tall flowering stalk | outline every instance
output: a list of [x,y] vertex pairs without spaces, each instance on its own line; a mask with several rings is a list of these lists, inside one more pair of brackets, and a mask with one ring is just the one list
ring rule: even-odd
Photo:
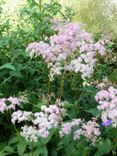
[[[101,134],[100,130],[100,126],[101,126],[98,122],[96,118],[91,118],[91,120],[87,121],[85,119],[77,118],[70,121],[71,122],[64,123],[64,119],[67,111],[64,107],[64,102],[60,101],[62,95],[65,79],[65,74],[74,72],[75,73],[80,73],[83,80],[90,77],[93,73],[95,64],[98,60],[97,55],[103,56],[106,52],[104,45],[105,43],[101,40],[96,43],[94,43],[93,39],[91,34],[87,33],[83,28],[83,24],[70,23],[66,23],[53,28],[57,30],[57,34],[50,37],[49,44],[42,41],[38,43],[36,42],[32,43],[27,47],[26,51],[30,53],[30,57],[35,56],[41,56],[45,61],[49,70],[48,85],[48,94],[50,94],[50,80],[52,81],[55,75],[61,76],[61,81],[59,91],[58,99],[53,105],[49,103],[48,105],[43,105],[40,112],[34,112],[30,111],[30,112],[26,111],[18,110],[12,113],[12,118],[11,120],[14,125],[17,123],[22,123],[20,135],[24,137],[26,141],[33,142],[38,142],[39,138],[47,138],[49,135],[51,130],[55,128],[59,130],[59,134],[61,138],[67,135],[73,134],[73,140],[78,140],[81,138],[85,138],[85,140],[91,142],[95,144]],[[111,87],[107,90],[103,90],[98,92],[95,98],[99,103],[98,109],[102,110],[102,114],[101,117],[102,121],[102,125],[107,126],[111,124],[115,127],[117,127],[116,110],[117,94],[117,90]],[[17,104],[20,102],[17,99],[9,98],[10,102]],[[3,105],[3,108],[0,110],[4,109],[4,98],[0,101]]]
[[80,73],[83,79],[89,78],[94,71],[93,67],[97,60],[96,56],[98,55],[96,54],[104,55],[105,53],[104,41],[99,41],[96,43],[94,43],[93,39],[91,34],[87,32],[83,29],[83,24],[69,23],[64,23],[66,24],[56,27],[54,28],[57,29],[58,33],[50,37],[50,39],[49,43],[46,43],[42,41],[38,43],[38,42],[30,43],[26,49],[27,52],[29,52],[31,57],[34,55],[37,57],[40,56],[44,59],[47,64],[48,68],[50,69],[50,73],[49,76],[52,81],[55,75],[60,75],[64,72],[68,71],[78,73]]

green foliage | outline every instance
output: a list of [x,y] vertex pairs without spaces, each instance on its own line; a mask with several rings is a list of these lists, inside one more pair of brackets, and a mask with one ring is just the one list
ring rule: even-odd
[[[5,15],[7,18],[2,19],[2,15],[0,15],[1,18],[0,23],[0,98],[5,97],[14,96],[14,95],[18,96],[23,93],[27,95],[29,101],[19,109],[23,109],[30,110],[34,112],[41,109],[40,108],[43,104],[48,105],[48,94],[54,92],[54,94],[51,98],[51,103],[55,101],[59,94],[60,80],[59,78],[55,78],[54,82],[50,82],[50,86],[48,86],[48,70],[46,64],[42,58],[29,58],[29,55],[25,51],[26,46],[31,42],[37,41],[38,42],[42,40],[48,42],[50,36],[56,33],[56,32],[52,30],[50,19],[55,18],[60,18],[71,21],[74,15],[74,11],[70,7],[66,7],[63,9],[62,5],[57,1],[52,0],[51,2],[47,2],[39,0],[27,0],[18,13],[18,23],[14,24],[12,20]],[[52,131],[47,139],[41,139],[36,143],[30,143],[25,141],[19,134],[19,126],[17,130],[11,123],[10,118],[10,112],[5,112],[4,114],[0,113],[0,156],[70,156],[100,156],[116,154],[117,150],[115,138],[116,138],[116,133],[112,134],[113,128],[109,127],[110,129],[105,132],[103,128],[102,136],[105,138],[94,146],[90,146],[88,142],[83,138],[78,141],[73,141],[72,137],[68,136],[61,140],[58,135],[58,131],[55,129]],[[86,83],[90,85],[84,85],[80,75],[72,73],[66,73],[65,78],[65,83],[63,87],[63,93],[61,99],[66,100],[67,98],[66,106],[68,113],[66,119],[67,120],[79,117],[85,117],[87,121],[91,117],[97,117],[101,114],[96,108],[97,104],[95,101],[94,97],[98,89],[90,82],[100,82],[103,78],[107,77],[112,84],[113,82],[115,86],[117,82],[117,46],[115,41],[114,41],[107,45],[107,51],[108,57],[101,60],[101,58],[98,63],[95,67],[95,73]],[[103,22],[102,9],[100,6],[95,5],[95,2],[90,1],[90,3],[87,1],[86,5],[79,6],[76,11],[78,10],[80,17],[80,19],[78,15],[78,21],[82,21],[88,24],[87,27],[91,32],[101,33],[104,29],[114,32],[113,27],[111,31],[110,28],[114,23],[106,25],[107,21],[105,19]],[[97,6],[97,10],[94,17],[93,12]],[[2,7],[0,7],[0,12],[4,14]],[[97,38],[100,36],[96,36]]]
[[97,151],[94,156],[101,156],[105,154],[107,154],[111,151],[112,147],[111,141],[108,139],[107,139],[101,144],[96,145],[97,149]]

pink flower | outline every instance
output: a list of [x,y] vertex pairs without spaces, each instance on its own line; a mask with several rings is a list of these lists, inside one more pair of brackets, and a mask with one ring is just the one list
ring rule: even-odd
[[65,135],[67,135],[71,133],[71,129],[72,127],[70,123],[66,123],[64,124],[63,124],[61,129],[59,133],[61,138],[62,137]]
[[107,89],[109,90],[102,90],[97,93],[95,97],[96,101],[100,104],[97,107],[98,109],[102,111],[101,118],[103,123],[104,121],[104,123],[107,122],[109,120],[113,121],[112,122],[112,126],[115,127],[117,127],[117,89],[115,89],[115,88],[111,86]]
[[[73,71],[76,73],[81,73],[82,78],[85,79],[90,77],[93,73],[94,72],[93,67],[97,60],[96,55],[98,52],[101,56],[105,54],[105,48],[101,41],[94,44],[93,41],[92,35],[84,30],[83,28],[82,30],[82,24],[78,24],[74,23],[70,22],[72,23],[66,23],[60,27],[57,34],[54,35],[50,37],[50,43],[48,44],[42,41],[38,43],[36,42],[29,44],[29,45],[26,49],[26,51],[30,53],[31,57],[34,55],[37,57],[38,56],[42,56],[42,57],[48,65],[48,69],[49,67],[50,69],[50,75],[49,73],[50,80],[53,80],[55,74],[56,75],[61,75],[62,71]],[[75,65],[73,66],[72,62],[75,62]],[[52,66],[49,66],[50,62]]]
[[6,105],[4,97],[3,99],[0,99],[0,112],[2,112],[3,113],[6,109],[7,111],[7,106]]
[[[16,105],[20,105],[20,104],[22,100],[19,99],[14,97],[11,97],[7,98],[1,98],[0,101],[0,110],[2,113],[6,110],[8,110],[15,109]],[[7,102],[10,102],[9,106],[8,104],[7,106]]]
[[[42,112],[31,113],[33,112],[21,111],[19,110],[15,112],[12,114],[12,118],[11,120],[13,124],[18,123],[25,121],[25,123],[28,122],[28,127],[26,123],[21,129],[23,130],[19,133],[28,141],[34,141],[36,142],[40,137],[47,138],[51,129],[53,128],[57,128],[63,121],[63,119],[66,113],[66,111],[63,106],[64,106],[64,103],[59,100],[57,100],[55,104],[56,105],[42,106],[41,107]],[[29,127],[29,123],[31,124]]]

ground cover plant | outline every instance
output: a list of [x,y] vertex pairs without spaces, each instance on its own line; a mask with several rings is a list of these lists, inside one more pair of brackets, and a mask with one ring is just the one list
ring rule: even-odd
[[102,36],[101,34],[95,35],[89,33],[86,29],[85,23],[74,22],[73,20],[76,15],[75,11],[68,7],[64,7],[57,1],[53,1],[47,2],[39,0],[27,0],[25,4],[18,10],[17,15],[18,21],[11,20],[7,13],[5,15],[3,7],[5,2],[1,0],[0,47],[0,156],[111,156],[117,156],[117,54],[116,52],[117,48],[115,38],[113,39],[111,35]]

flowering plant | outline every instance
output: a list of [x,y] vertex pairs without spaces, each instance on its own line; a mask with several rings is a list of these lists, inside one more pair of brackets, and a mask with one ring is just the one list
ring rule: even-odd
[[47,64],[48,68],[50,68],[50,73],[49,75],[51,80],[53,79],[54,75],[61,75],[62,72],[71,71],[75,71],[73,72],[78,73],[80,72],[83,79],[90,77],[93,72],[94,72],[93,67],[97,60],[96,57],[98,54],[103,55],[105,54],[105,49],[103,40],[96,43],[94,43],[91,34],[87,33],[82,27],[83,24],[69,23],[65,24],[65,25],[57,27],[58,33],[50,37],[50,43],[46,43],[42,41],[38,43],[36,42],[29,44],[26,50],[27,52],[31,52],[30,53],[31,58],[33,55],[38,56],[42,56],[42,57],[45,61]]
[[[111,81],[112,74],[110,72],[116,73],[116,53],[113,53],[113,45],[110,40],[104,39],[95,39],[93,35],[85,30],[85,25],[81,23],[73,23],[68,20],[63,20],[56,18],[54,19],[50,18],[59,13],[64,16],[64,19],[68,18],[63,14],[59,3],[53,1],[49,4],[35,1],[30,1],[29,10],[27,9],[22,11],[22,15],[29,13],[31,18],[26,18],[24,21],[29,24],[30,33],[23,33],[19,26],[20,35],[13,32],[15,43],[17,38],[17,44],[13,43],[6,48],[14,52],[12,59],[9,58],[10,63],[6,63],[0,67],[0,120],[0,156],[10,155],[15,156],[17,155],[22,156],[92,156],[116,155],[117,151],[117,95],[116,82]],[[26,48],[26,52],[25,52],[24,47]],[[25,26],[23,21],[23,26]]]

